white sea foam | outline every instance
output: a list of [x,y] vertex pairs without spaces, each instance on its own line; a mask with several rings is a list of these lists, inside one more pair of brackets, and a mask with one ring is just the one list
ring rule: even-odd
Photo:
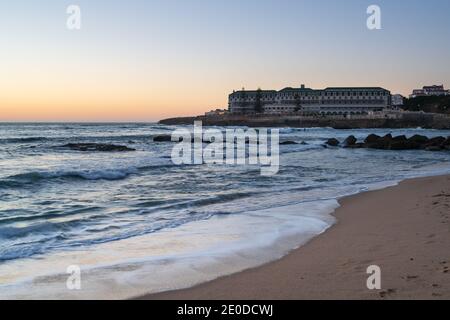
[[[69,251],[42,256],[37,259],[24,259],[5,263],[0,266],[0,298],[62,299],[89,299],[93,298],[108,299],[127,298],[147,293],[169,290],[186,287],[262,264],[280,257],[291,249],[304,243],[312,237],[325,231],[335,220],[330,214],[338,205],[336,200],[310,202],[288,206],[250,212],[246,214],[219,216],[206,220],[192,222],[174,229],[166,229],[156,233],[115,242],[98,245],[86,250]],[[68,291],[65,286],[67,265],[80,265],[82,272],[82,291]]]

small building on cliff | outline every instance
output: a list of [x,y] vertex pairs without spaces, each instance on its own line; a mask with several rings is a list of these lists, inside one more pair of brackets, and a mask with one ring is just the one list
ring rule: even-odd
[[450,95],[450,91],[445,89],[444,90],[444,85],[433,85],[429,86],[425,86],[421,89],[415,89],[410,96],[410,98],[414,98],[424,96],[445,96]]
[[404,99],[406,98],[400,94],[394,94],[391,99],[392,101],[392,107],[395,108],[401,108],[404,104]]

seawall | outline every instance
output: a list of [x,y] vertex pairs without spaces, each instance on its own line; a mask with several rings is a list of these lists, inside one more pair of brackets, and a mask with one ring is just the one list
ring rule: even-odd
[[331,127],[337,129],[379,128],[415,128],[420,127],[434,129],[450,129],[450,116],[440,114],[426,113],[412,113],[407,112],[398,114],[394,117],[382,117],[378,116],[374,117],[356,118],[330,117],[307,117],[295,115],[233,115],[211,116],[183,117],[166,119],[159,121],[160,124],[169,125],[186,125],[193,124],[194,121],[202,121],[203,125],[212,126],[238,126],[261,127],[300,127],[304,128],[313,127]]

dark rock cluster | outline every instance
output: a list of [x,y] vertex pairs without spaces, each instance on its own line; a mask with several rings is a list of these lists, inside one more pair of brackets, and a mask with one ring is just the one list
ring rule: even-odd
[[390,134],[383,136],[379,136],[375,134],[370,134],[365,138],[364,142],[357,142],[357,140],[354,136],[350,136],[344,140],[342,144],[336,138],[329,139],[326,143],[326,145],[333,146],[337,146],[341,145],[345,148],[366,148],[388,150],[422,150],[435,151],[450,150],[450,137],[442,137],[442,136],[431,138],[420,135],[415,135],[409,138],[403,135],[394,137]]
[[154,142],[171,142],[171,135],[156,135],[158,136],[154,136],[153,139]]
[[330,146],[338,146],[340,144],[339,140],[338,140],[335,138],[331,138],[327,140],[326,144]]
[[109,144],[89,143],[71,143],[61,146],[64,148],[68,148],[72,150],[79,151],[90,152],[94,151],[101,152],[116,152],[135,151],[135,149],[130,148],[126,146]]
[[[157,135],[153,137],[153,141],[156,142],[175,142],[177,141],[172,141],[172,139],[171,135],[168,135],[164,134],[162,135]],[[298,144],[297,142],[289,140],[285,140],[287,141],[282,141],[281,140],[280,145],[294,145]],[[246,136],[245,142],[246,144],[250,144],[250,140]],[[211,143],[211,141],[204,139],[203,139],[202,143]],[[305,142],[300,143],[303,145],[308,144]],[[194,138],[193,139],[192,137],[191,142],[194,143]],[[259,144],[259,141],[257,141],[257,144]]]
[[[153,137],[153,142],[177,142],[176,140],[172,141],[172,136],[168,134],[160,134],[162,135],[157,135]],[[206,143],[210,143],[212,141],[202,140],[202,142]],[[195,141],[193,137],[192,136],[191,140],[192,144]],[[182,140],[181,136],[178,141],[179,142],[183,141]]]
[[284,141],[280,142],[280,145],[293,145],[298,144],[297,142],[288,140],[289,141]]

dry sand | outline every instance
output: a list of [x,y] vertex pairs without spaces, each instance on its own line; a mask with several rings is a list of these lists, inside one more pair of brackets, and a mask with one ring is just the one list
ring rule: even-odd
[[[450,299],[450,176],[441,176],[407,180],[397,186],[345,198],[340,201],[341,205],[334,214],[339,222],[323,234],[281,259],[262,266],[225,277],[187,289],[148,295],[143,299],[343,299]],[[368,290],[366,285],[367,275],[366,270],[369,265],[378,265],[381,269],[381,290]]]

